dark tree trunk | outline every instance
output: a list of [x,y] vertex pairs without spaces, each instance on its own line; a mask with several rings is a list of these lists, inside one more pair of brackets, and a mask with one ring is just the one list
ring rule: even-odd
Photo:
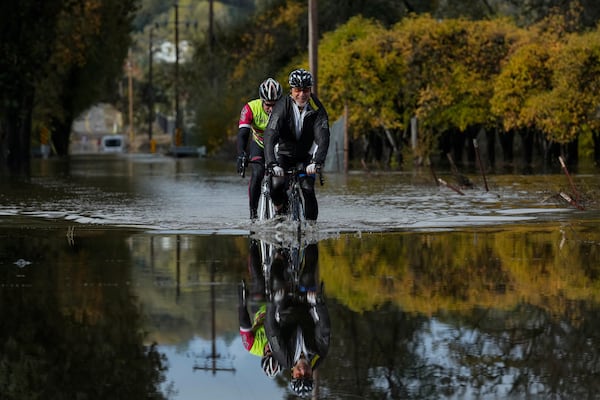
[[501,133],[499,136],[500,143],[502,148],[503,156],[503,160],[505,164],[512,164],[514,160],[514,151],[513,147],[514,141],[514,131],[510,130],[507,132]]
[[467,162],[469,167],[476,165],[476,154],[473,139],[476,139],[481,128],[480,126],[474,126],[467,129],[465,133],[466,139],[467,140],[466,147]]
[[463,153],[465,145],[465,141],[466,135],[461,132],[457,130],[452,130],[450,134],[451,135],[450,139],[451,139],[452,146],[453,160],[458,167],[463,166]]
[[495,167],[495,151],[496,133],[497,129],[495,128],[493,129],[486,129],[485,134],[486,134],[487,148],[487,155],[491,168],[494,169]]
[[577,136],[574,140],[565,145],[565,152],[564,156],[565,162],[568,166],[572,168],[576,168],[578,164],[578,142],[579,137]]
[[452,135],[450,131],[445,131],[440,134],[438,141],[439,139],[440,161],[443,163],[445,163],[447,159],[446,154],[450,153],[452,148],[451,139]]
[[22,88],[20,101],[13,108],[6,113],[6,118],[2,125],[5,130],[2,136],[3,141],[1,145],[3,166],[11,175],[20,176],[30,176],[30,161],[31,121],[33,106],[34,91],[32,87],[27,86]]
[[596,166],[600,166],[600,132],[596,131],[592,131],[592,136],[594,147],[594,153],[593,151],[594,157],[594,161],[596,165]]
[[528,129],[521,129],[519,133],[523,142],[523,161],[526,168],[532,166],[533,158],[533,153],[534,135],[532,131]]
[[546,148],[545,152],[544,163],[545,167],[549,167],[553,165],[558,165],[558,158],[561,154],[561,147],[558,143],[554,142],[546,141]]
[[65,121],[52,120],[52,134],[51,138],[53,146],[56,151],[57,156],[62,157],[67,156],[69,152],[69,145],[70,135],[72,120],[69,119]]

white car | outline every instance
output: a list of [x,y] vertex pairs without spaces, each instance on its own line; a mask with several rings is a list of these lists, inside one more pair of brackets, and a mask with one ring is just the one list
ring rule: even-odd
[[125,141],[123,135],[109,135],[101,137],[100,147],[100,151],[104,153],[120,153],[125,152]]

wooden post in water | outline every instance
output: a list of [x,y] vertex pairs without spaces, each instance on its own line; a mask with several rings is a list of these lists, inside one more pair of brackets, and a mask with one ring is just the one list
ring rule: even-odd
[[564,172],[567,177],[574,194],[575,198],[575,202],[579,202],[579,195],[577,190],[576,189],[563,158],[561,157],[563,156],[559,156],[559,161]]
[[453,190],[459,194],[461,195],[465,195],[464,194],[461,190],[454,186],[450,184],[441,178],[438,178],[438,182],[447,187]]

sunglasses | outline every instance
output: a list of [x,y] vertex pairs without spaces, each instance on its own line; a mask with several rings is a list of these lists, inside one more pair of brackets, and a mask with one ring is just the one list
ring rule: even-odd
[[292,90],[293,92],[298,93],[302,92],[305,93],[309,93],[311,91],[311,87],[293,87]]
[[270,108],[274,107],[275,103],[273,102],[271,103],[263,102],[263,104],[265,107],[269,107]]

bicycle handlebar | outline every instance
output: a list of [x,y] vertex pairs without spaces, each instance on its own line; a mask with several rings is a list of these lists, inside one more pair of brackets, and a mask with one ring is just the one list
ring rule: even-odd
[[[288,169],[284,171],[285,176],[289,176],[298,175],[302,173],[306,174],[306,168],[304,167],[294,167]],[[324,184],[324,179],[323,175],[322,166],[321,165],[317,165],[317,174],[319,177],[319,181],[321,186],[325,185]],[[266,173],[272,175],[272,166],[271,166],[266,169]]]

